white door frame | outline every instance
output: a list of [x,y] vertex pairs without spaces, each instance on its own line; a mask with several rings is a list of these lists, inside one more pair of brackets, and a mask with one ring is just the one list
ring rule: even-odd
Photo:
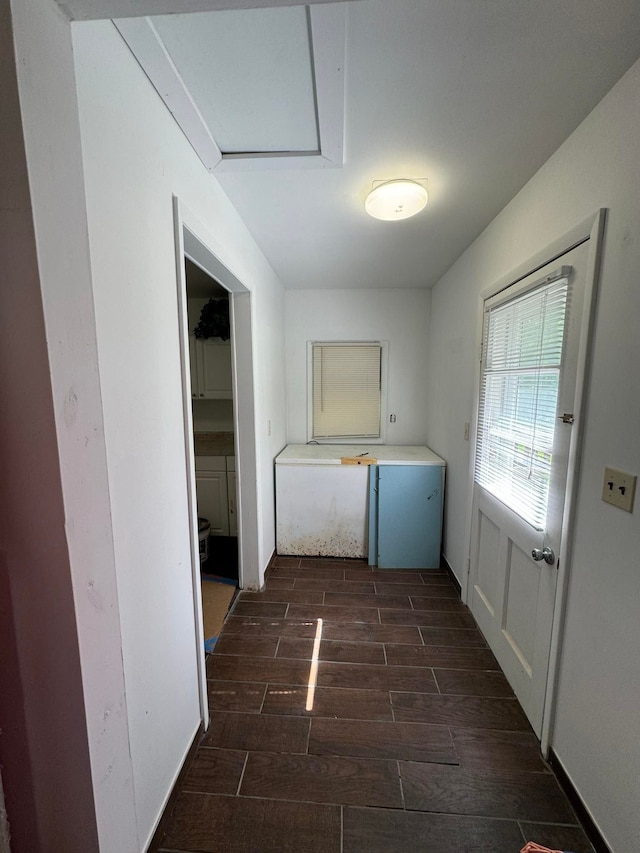
[[200,693],[201,716],[206,730],[209,722],[200,577],[200,566],[193,438],[192,404],[185,266],[183,259],[188,258],[229,291],[231,333],[237,497],[239,580],[239,587],[259,588],[256,440],[254,405],[252,308],[252,296],[250,291],[216,254],[214,239],[199,221],[175,195],[173,201],[176,269],[184,435],[185,467],[190,523],[191,564]]
[[[606,212],[602,208],[480,293],[477,315],[476,353],[480,352],[483,329],[482,321],[484,301],[551,263],[573,248],[588,240],[589,244],[585,283],[585,291],[577,370],[574,410],[575,423],[572,428],[570,443],[557,583],[553,617],[548,675],[542,726],[541,745],[543,754],[547,757],[552,741],[559,665],[562,648],[567,591],[570,574],[576,502],[580,475],[579,465],[584,432],[584,418],[586,409],[592,336]],[[468,479],[469,489],[465,535],[467,559],[467,569],[462,588],[462,599],[468,605],[471,597],[470,566],[475,460],[475,442],[471,448]],[[479,362],[475,380],[473,435],[477,436],[477,419],[480,388]]]

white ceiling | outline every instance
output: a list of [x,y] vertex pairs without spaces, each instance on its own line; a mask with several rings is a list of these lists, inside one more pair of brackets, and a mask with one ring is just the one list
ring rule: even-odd
[[222,153],[269,152],[285,150],[315,151],[319,148],[314,97],[313,72],[306,11],[301,5],[296,7],[234,11],[153,17],[152,22],[180,76]]
[[[70,20],[87,20],[184,13],[192,13],[217,10],[258,8],[300,5],[298,0],[55,0],[63,13]],[[332,2],[332,0],[307,0],[312,4],[320,4]]]
[[[338,5],[346,14],[346,40],[344,44],[344,147],[339,168],[281,168],[274,162],[225,170],[210,166],[286,288],[431,287],[480,232],[549,157],[640,55],[640,2],[634,0],[357,0]],[[302,150],[314,143],[309,134],[313,90],[300,8],[264,11],[252,10],[154,18],[153,24],[211,135],[220,150]],[[430,205],[416,218],[395,223],[380,222],[364,215],[363,202],[374,181],[406,176],[426,182]],[[336,68],[336,45],[342,50],[343,33],[337,27],[334,38],[327,31],[312,51],[320,56],[329,43]],[[60,0],[63,8],[104,4],[122,5],[123,0]]]

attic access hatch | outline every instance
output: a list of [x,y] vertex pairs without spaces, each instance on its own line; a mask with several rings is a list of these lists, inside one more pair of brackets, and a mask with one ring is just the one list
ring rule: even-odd
[[343,163],[344,102],[345,10],[343,3],[307,7],[301,6],[181,14],[116,20],[114,24],[208,171],[263,169],[340,167]]

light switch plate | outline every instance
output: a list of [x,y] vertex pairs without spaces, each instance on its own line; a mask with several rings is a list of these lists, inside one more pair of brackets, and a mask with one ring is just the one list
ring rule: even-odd
[[614,468],[606,467],[605,469],[603,485],[602,500],[612,505],[629,512],[633,511],[634,500],[636,487],[637,476]]

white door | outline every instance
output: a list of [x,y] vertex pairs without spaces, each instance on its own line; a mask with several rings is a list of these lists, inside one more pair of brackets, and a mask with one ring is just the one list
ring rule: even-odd
[[537,735],[541,734],[546,689],[566,486],[583,312],[588,246],[588,241],[484,302],[483,339],[472,518],[469,605]]

